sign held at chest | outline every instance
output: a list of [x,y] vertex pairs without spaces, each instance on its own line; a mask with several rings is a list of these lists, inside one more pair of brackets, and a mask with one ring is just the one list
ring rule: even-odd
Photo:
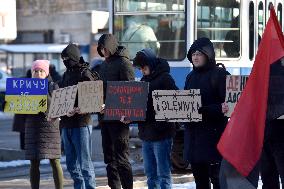
[[84,113],[88,113],[99,112],[102,110],[103,100],[103,82],[101,81],[86,81],[84,82],[79,82],[78,85],[78,107],[79,107],[81,112]]
[[77,90],[77,85],[72,85],[74,86],[69,86],[67,87],[58,89],[53,91],[52,98],[49,110],[48,117],[51,118],[56,118],[58,117],[68,115],[66,114],[72,110],[73,110],[76,98]]
[[8,78],[6,82],[6,92],[5,99],[6,103],[4,109],[5,112],[9,112],[19,114],[37,114],[40,112],[45,112],[47,109],[47,103],[48,85],[48,81],[47,79],[25,78]]
[[123,81],[107,81],[106,100],[106,105],[105,109],[104,120],[120,120],[122,116],[126,116],[128,118],[132,121],[143,121],[146,119],[147,97],[148,97],[149,85],[147,82]]
[[201,97],[199,89],[192,89],[190,90],[156,90],[152,92],[153,103],[154,109],[156,113],[155,117],[156,121],[182,122],[197,122],[202,121],[202,115],[198,113],[198,110],[201,106]]
[[248,79],[248,76],[244,76],[228,75],[226,78],[226,96],[225,103],[229,106],[229,110],[226,114],[227,117],[231,117],[231,113],[232,114],[237,103],[238,102],[243,90]]

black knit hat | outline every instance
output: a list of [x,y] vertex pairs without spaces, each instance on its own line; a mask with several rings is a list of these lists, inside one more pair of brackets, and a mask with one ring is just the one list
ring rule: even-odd
[[74,44],[70,44],[62,51],[61,56],[62,57],[67,57],[76,62],[79,62],[80,58],[80,50],[77,45]]

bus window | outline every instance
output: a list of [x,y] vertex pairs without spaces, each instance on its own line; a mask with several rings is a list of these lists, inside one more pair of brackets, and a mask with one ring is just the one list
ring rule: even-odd
[[277,9],[277,13],[278,21],[279,21],[281,28],[282,26],[282,5],[283,4],[279,3]]
[[254,49],[255,39],[254,35],[255,31],[254,22],[254,3],[251,1],[249,4],[249,59],[252,60],[254,56]]
[[183,60],[186,56],[186,43],[185,4],[185,0],[146,0],[142,1],[130,0],[115,0],[114,19],[113,33],[115,34],[121,44],[125,46],[129,49],[131,59],[133,59],[138,51],[144,48],[151,48],[162,58],[169,60]]
[[258,45],[259,45],[264,29],[264,12],[263,7],[264,7],[262,2],[260,2],[258,6]]
[[216,1],[200,0],[197,4],[197,38],[203,37],[207,37],[213,42],[217,59],[218,58],[235,58],[240,57],[240,5],[239,0],[222,0]]

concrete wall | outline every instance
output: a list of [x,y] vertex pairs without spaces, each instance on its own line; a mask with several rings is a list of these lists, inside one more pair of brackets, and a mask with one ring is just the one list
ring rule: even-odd
[[81,44],[89,44],[91,39],[92,25],[92,16],[91,12],[75,12],[71,13],[57,13],[49,15],[44,15],[28,16],[18,17],[17,24],[18,31],[33,31],[54,30],[54,43],[60,43],[61,34],[70,34],[71,40],[73,42]]

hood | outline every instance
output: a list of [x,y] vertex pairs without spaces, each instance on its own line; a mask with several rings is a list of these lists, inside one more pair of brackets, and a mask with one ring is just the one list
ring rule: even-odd
[[136,53],[136,55],[133,61],[133,65],[137,67],[149,66],[151,72],[154,72],[156,69],[158,63],[158,59],[152,49],[148,48],[144,49],[143,49]]
[[74,44],[70,43],[72,44],[70,44],[64,49],[63,50],[61,54],[61,57],[66,57],[70,58],[73,62],[79,62],[80,58],[80,50],[78,46]]
[[142,81],[150,81],[155,78],[159,76],[160,74],[165,73],[170,73],[170,68],[169,64],[166,60],[159,58],[156,59],[157,65],[156,63],[156,68],[151,74],[147,76],[143,76],[141,80]]
[[214,49],[213,44],[208,38],[203,37],[196,40],[194,42],[191,46],[188,52],[187,56],[188,60],[192,63],[192,56],[191,58],[192,53],[193,53],[198,50],[199,51],[206,55],[208,59],[208,61],[206,65],[206,67],[215,67],[216,65],[215,57],[215,53]]
[[101,57],[105,57],[104,56],[101,51],[102,48],[106,48],[110,53],[112,55],[114,55],[116,52],[118,48],[118,42],[115,36],[111,34],[104,34],[99,38],[98,42],[98,46],[97,49],[98,53]]

